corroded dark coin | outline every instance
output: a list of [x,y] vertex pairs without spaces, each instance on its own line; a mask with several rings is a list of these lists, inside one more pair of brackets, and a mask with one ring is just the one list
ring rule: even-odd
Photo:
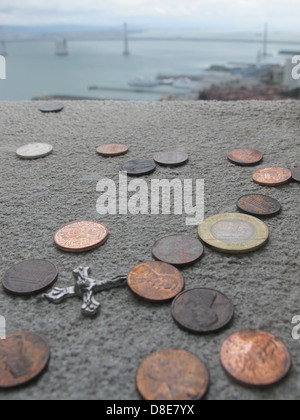
[[143,361],[138,370],[137,375],[137,387],[142,397],[146,400],[187,400],[199,400],[203,398],[207,391],[209,384],[209,374],[207,368],[199,358],[193,354],[185,350],[177,349],[165,349],[152,354]]
[[46,103],[40,106],[39,110],[44,113],[56,113],[60,112],[64,109],[64,105],[62,103],[52,102],[46,102]]
[[156,165],[154,161],[150,160],[134,160],[126,163],[122,166],[121,171],[123,172],[127,172],[128,177],[129,176],[141,176],[150,174],[155,171],[156,167]]
[[37,335],[30,333],[16,333],[7,336],[5,340],[0,340],[0,388],[10,388],[22,385],[32,380],[42,373],[47,366],[50,358],[50,351],[48,346],[44,339]]
[[297,167],[292,170],[292,174],[293,180],[298,181],[296,182],[300,182],[300,167]]
[[159,164],[163,166],[167,166],[174,167],[182,165],[186,163],[189,159],[188,155],[187,154],[183,152],[173,151],[165,151],[167,152],[163,152],[157,153],[154,157],[154,161]]
[[129,148],[125,145],[124,144],[112,143],[113,144],[108,144],[99,146],[97,149],[97,153],[102,156],[107,157],[112,157],[124,155],[127,153],[128,153]]
[[137,295],[147,300],[155,302],[164,302],[172,299],[182,291],[184,287],[184,280],[180,272],[173,266],[165,263],[152,261],[140,264],[131,270],[128,277],[128,284],[130,289]]
[[237,203],[237,207],[242,211],[248,214],[255,216],[273,216],[278,214],[281,210],[281,204],[276,200],[270,197],[264,195],[258,194],[250,194],[244,196],[239,199]]
[[260,185],[265,186],[274,187],[283,185],[288,183],[292,178],[292,172],[289,170],[284,168],[276,167],[268,167],[270,168],[261,169],[257,171],[253,174],[253,178],[254,182]]
[[242,166],[251,166],[260,163],[263,159],[263,155],[259,151],[251,149],[245,148],[239,148],[241,149],[236,149],[231,151],[228,153],[228,157],[229,161],[235,164]]
[[41,292],[54,284],[58,276],[58,269],[54,264],[46,260],[32,259],[34,260],[27,260],[19,263],[10,268],[4,275],[2,281],[3,286],[8,292],[20,295],[27,295]]
[[75,222],[67,225],[62,228],[56,233],[54,237],[54,241],[57,247],[62,250],[68,252],[76,253],[89,251],[101,246],[107,241],[108,237],[108,231],[107,227],[102,224],[98,222],[82,221],[80,222]]
[[202,258],[204,252],[204,248],[200,241],[186,235],[172,235],[160,239],[156,242],[154,246],[152,251],[154,258],[163,262],[173,265],[177,267],[181,267],[189,265],[194,263]]
[[291,356],[285,344],[271,334],[261,331],[248,330],[234,334],[227,339],[223,344],[221,350],[221,362],[225,370],[235,379],[244,384],[254,386],[267,386],[275,384],[284,378],[290,370],[291,366]]
[[183,292],[177,296],[172,305],[172,315],[177,323],[184,328],[197,333],[205,333],[217,331],[229,324],[232,319],[234,314],[233,302],[223,294],[215,290],[204,288],[195,288]]

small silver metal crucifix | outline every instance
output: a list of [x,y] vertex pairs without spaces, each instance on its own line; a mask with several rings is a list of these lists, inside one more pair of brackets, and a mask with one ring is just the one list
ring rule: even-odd
[[125,285],[128,277],[124,275],[117,276],[111,280],[106,280],[100,281],[94,280],[89,277],[90,268],[81,266],[72,272],[75,278],[75,286],[64,288],[55,288],[48,294],[44,294],[43,297],[54,303],[59,303],[68,298],[77,297],[83,299],[82,312],[85,315],[92,316],[97,314],[101,305],[95,298],[95,294],[103,290],[117,287]]

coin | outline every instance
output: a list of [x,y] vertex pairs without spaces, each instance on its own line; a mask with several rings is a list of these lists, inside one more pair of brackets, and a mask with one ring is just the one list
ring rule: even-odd
[[253,178],[254,182],[260,185],[265,186],[273,187],[280,186],[286,184],[290,181],[292,177],[292,173],[290,170],[282,168],[276,167],[271,167],[269,168],[261,169],[257,171],[253,174]]
[[15,265],[8,270],[4,275],[2,281],[3,286],[8,292],[20,295],[27,295],[41,292],[54,284],[58,276],[58,269],[54,264],[46,260],[33,259],[31,260],[26,260]]
[[203,222],[199,227],[199,236],[202,241],[213,248],[214,250],[225,253],[246,253],[251,252],[260,248],[268,241],[269,235],[268,227],[260,220],[252,216],[238,213],[227,213],[210,217]]
[[185,350],[179,349],[165,349],[152,354],[143,361],[138,370],[137,375],[137,387],[142,397],[146,400],[199,400],[203,398],[207,391],[209,384],[209,374],[207,368],[199,358],[193,354]]
[[292,174],[293,180],[298,181],[296,182],[300,182],[300,167],[297,167],[292,170]]
[[100,223],[96,222],[84,221],[79,222],[75,222],[67,225],[62,228],[55,234],[54,239],[56,246],[63,251],[76,253],[77,252],[84,252],[92,250],[102,245],[107,241],[108,237],[108,230],[105,226]]
[[179,325],[188,330],[199,333],[205,333],[217,331],[229,324],[233,317],[234,313],[233,303],[223,294],[215,290],[204,288],[194,288],[183,292],[176,297],[172,306],[172,314],[175,320]]
[[221,351],[221,362],[225,370],[235,379],[244,384],[254,386],[266,386],[275,384],[284,378],[290,370],[291,366],[291,357],[287,348],[281,341],[271,334],[261,331],[248,330],[248,331],[239,332],[231,336],[223,343]]
[[147,300],[155,302],[163,302],[172,299],[184,289],[184,280],[180,272],[174,267],[168,264],[160,262],[152,262],[154,261],[140,264],[131,270],[128,277],[128,284],[130,289],[137,295]]
[[46,103],[41,106],[40,106],[39,110],[44,113],[56,113],[60,112],[64,109],[64,105],[62,103],[52,102],[46,102]]
[[157,153],[154,157],[154,161],[159,164],[163,166],[169,166],[174,167],[182,165],[186,163],[189,159],[188,155],[187,154],[183,152],[171,151],[165,151],[167,152],[163,152]]
[[31,143],[26,145],[25,145],[17,149],[16,153],[19,158],[24,159],[36,159],[45,157],[51,154],[53,150],[53,146],[49,144],[43,143]]
[[259,151],[247,148],[241,148],[230,151],[228,154],[228,157],[229,161],[235,164],[242,166],[251,166],[259,163],[263,160],[263,156]]
[[32,380],[42,373],[47,366],[50,358],[50,351],[48,346],[44,339],[37,335],[30,333],[16,333],[7,336],[5,340],[0,340],[0,388],[10,388],[22,385]]
[[155,244],[152,251],[154,258],[163,262],[173,265],[177,267],[181,267],[189,265],[194,263],[202,257],[204,252],[204,248],[200,241],[186,235],[170,235],[172,236],[167,236],[158,240]]
[[281,204],[276,200],[270,197],[264,195],[258,194],[251,194],[243,196],[239,199],[237,203],[237,207],[244,212],[254,216],[273,216],[278,214],[281,210]]
[[99,146],[97,149],[97,153],[101,155],[101,156],[108,157],[120,156],[125,154],[127,153],[129,149],[126,145],[114,143],[110,144],[108,144]]
[[127,172],[128,177],[129,176],[141,176],[150,174],[155,171],[156,167],[156,165],[154,161],[150,160],[134,160],[126,163],[122,166],[121,171],[123,172]]

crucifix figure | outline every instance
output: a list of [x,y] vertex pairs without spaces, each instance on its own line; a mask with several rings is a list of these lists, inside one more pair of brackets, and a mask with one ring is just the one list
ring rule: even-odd
[[75,286],[64,288],[59,288],[55,287],[49,294],[44,294],[43,297],[54,303],[59,303],[66,299],[74,297],[78,297],[83,300],[82,311],[84,315],[92,316],[97,314],[101,305],[95,298],[95,294],[103,290],[125,285],[128,277],[124,275],[114,277],[112,280],[106,280],[100,281],[91,279],[89,276],[90,268],[80,266],[72,272],[75,278]]

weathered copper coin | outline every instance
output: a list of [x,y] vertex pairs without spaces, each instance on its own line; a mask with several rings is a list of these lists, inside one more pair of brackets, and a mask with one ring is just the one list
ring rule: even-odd
[[271,167],[269,168],[261,169],[257,171],[253,174],[253,178],[254,182],[260,185],[265,186],[274,187],[283,185],[288,183],[292,178],[292,173],[290,170],[283,168],[275,167]]
[[200,239],[212,248],[217,251],[225,253],[232,253],[234,254],[251,252],[256,250],[263,246],[268,241],[269,235],[269,230],[265,223],[254,217],[249,215],[237,213],[227,213],[210,217],[203,222],[199,227],[199,233]]
[[130,271],[128,278],[128,284],[130,289],[137,295],[147,300],[155,302],[164,302],[172,299],[182,291],[184,287],[184,280],[180,272],[174,267],[168,264],[160,262],[146,262],[137,266]]
[[102,245],[107,241],[108,237],[108,231],[107,227],[98,222],[82,221],[78,222],[75,222],[67,225],[62,228],[55,234],[54,239],[56,246],[63,251],[76,253],[79,252],[84,252],[92,250]]
[[200,241],[186,235],[170,235],[172,236],[167,236],[158,240],[155,244],[152,251],[154,258],[163,262],[179,267],[187,266],[196,262],[202,258],[204,252],[204,248]]
[[215,290],[204,288],[195,288],[183,292],[176,297],[172,306],[172,314],[175,320],[179,325],[188,330],[199,333],[207,333],[219,330],[229,324],[232,319],[234,314],[233,302],[223,294]]
[[281,204],[276,200],[270,197],[264,195],[258,194],[250,194],[244,196],[239,199],[237,203],[237,207],[242,211],[248,214],[255,216],[273,216],[278,214],[281,210]]
[[8,270],[4,275],[2,281],[3,286],[8,292],[20,295],[27,295],[41,292],[54,284],[58,276],[58,269],[54,264],[46,260],[34,259],[30,260],[26,260],[15,265]]
[[40,106],[39,110],[44,113],[56,113],[60,112],[64,109],[64,105],[62,103],[52,102],[46,102],[46,103]]
[[97,149],[97,153],[102,156],[107,157],[112,157],[124,155],[127,153],[128,153],[129,148],[125,145],[121,144],[113,143],[112,144],[108,144],[99,146]]
[[126,163],[122,166],[121,171],[126,172],[128,176],[142,176],[150,174],[155,171],[156,167],[156,165],[154,161],[150,160],[134,160]]
[[29,143],[31,144],[24,145],[17,149],[16,153],[19,158],[27,160],[34,159],[42,158],[47,156],[51,154],[53,150],[53,146],[49,144],[45,143]]
[[207,368],[199,358],[193,354],[185,350],[177,349],[165,349],[152,354],[143,361],[138,370],[137,375],[137,387],[142,397],[146,400],[199,400],[203,398],[207,391],[209,384],[209,374]]
[[7,336],[5,340],[0,340],[0,388],[10,388],[22,385],[32,380],[42,373],[47,366],[50,358],[50,351],[48,346],[44,339],[37,335],[30,333],[16,333]]
[[227,339],[223,344],[221,350],[221,362],[225,370],[235,379],[244,384],[254,386],[266,386],[275,384],[284,378],[290,370],[291,366],[291,357],[287,348],[281,341],[271,334],[261,331],[248,330],[234,334]]
[[292,172],[292,176],[293,180],[298,181],[296,182],[300,182],[300,167],[297,167],[293,169]]
[[229,161],[235,164],[242,166],[250,166],[255,165],[259,163],[263,160],[263,155],[259,151],[247,148],[240,148],[231,151],[228,153],[228,157]]
[[174,167],[182,165],[186,163],[189,159],[188,155],[187,154],[183,152],[173,151],[165,151],[167,152],[163,152],[157,153],[154,157],[154,161],[159,164],[163,166],[167,166]]

